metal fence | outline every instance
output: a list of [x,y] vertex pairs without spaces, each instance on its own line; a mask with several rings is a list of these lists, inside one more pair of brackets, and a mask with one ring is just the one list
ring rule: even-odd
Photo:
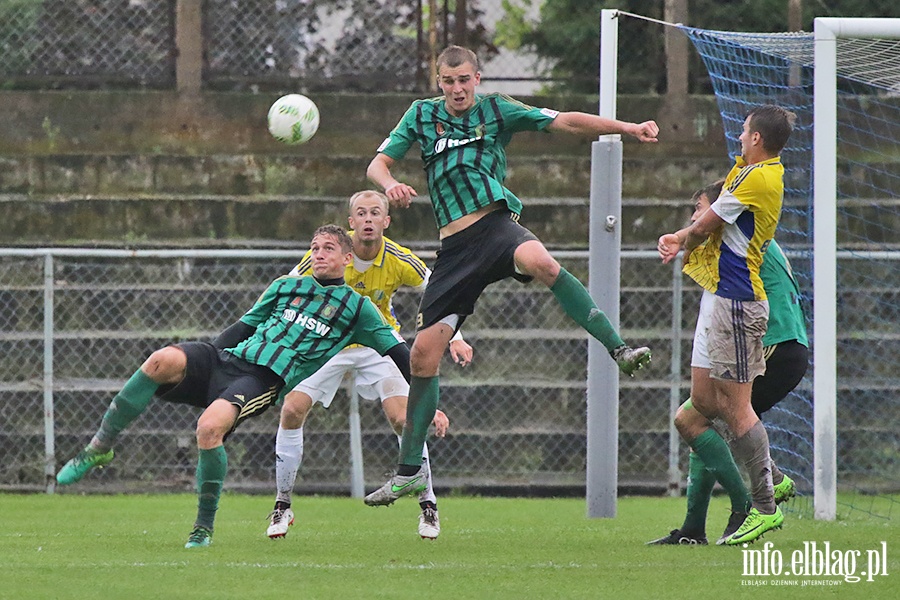
[[[271,279],[291,269],[301,254],[287,251],[215,250],[149,251],[54,249],[50,250],[0,249],[0,388],[5,396],[0,414],[0,489],[45,490],[59,466],[88,442],[115,392],[153,350],[176,341],[210,338],[241,316]],[[564,315],[547,289],[537,285],[524,286],[510,280],[489,287],[463,329],[475,352],[474,364],[464,370],[448,361],[442,366],[442,408],[451,417],[451,430],[446,439],[430,439],[436,485],[440,488],[583,489],[585,478],[586,334]],[[661,489],[678,486],[682,449],[671,443],[671,409],[685,397],[693,322],[700,294],[694,289],[681,292],[678,268],[661,265],[653,252],[623,252],[622,329],[627,340],[654,348],[654,366],[636,379],[622,379],[620,398],[620,483],[624,486]],[[78,485],[81,491],[188,490],[193,486],[196,457],[194,430],[199,410],[154,400],[146,411],[120,438],[115,462]],[[347,395],[342,391],[330,410],[314,409],[305,428],[306,440],[298,491],[345,492],[352,487]],[[277,409],[244,423],[228,440],[230,488],[268,491],[274,487],[273,451]],[[374,486],[396,462],[397,441],[376,403],[361,401],[360,412],[365,482]],[[400,291],[394,307],[409,339],[418,299],[415,293]],[[586,280],[587,252],[561,252],[556,255],[576,275]]]
[[103,84],[157,88],[173,87],[175,82],[174,0],[134,0],[127,2],[76,0],[0,0],[0,81],[7,80],[6,87],[89,87]]

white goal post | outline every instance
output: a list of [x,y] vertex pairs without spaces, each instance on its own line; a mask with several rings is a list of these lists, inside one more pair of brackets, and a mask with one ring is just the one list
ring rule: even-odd
[[873,38],[900,39],[900,18],[840,18],[824,17],[814,19],[814,142],[813,149],[814,247],[813,380],[814,408],[814,512],[816,519],[833,520],[837,515],[837,434],[836,411],[837,385],[837,102],[837,38]]

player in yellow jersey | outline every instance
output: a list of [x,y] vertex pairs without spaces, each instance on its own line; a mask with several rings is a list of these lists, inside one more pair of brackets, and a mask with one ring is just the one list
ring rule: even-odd
[[750,477],[752,506],[742,524],[722,541],[727,545],[736,545],[756,540],[767,531],[781,527],[785,517],[775,504],[768,436],[750,401],[754,378],[765,373],[762,339],[767,330],[769,307],[760,272],[764,253],[774,237],[782,206],[784,185],[780,154],[792,132],[795,115],[777,106],[766,105],[750,109],[740,136],[741,152],[726,179],[721,192],[710,208],[688,227],[659,237],[658,250],[664,263],[670,262],[684,248],[685,272],[704,288],[692,359],[691,396],[694,408],[707,419],[723,418],[735,437],[732,448],[735,459],[746,467]]
[[[384,413],[395,432],[401,435],[406,415],[409,385],[392,361],[365,347],[350,346],[327,362],[320,370],[296,386],[285,398],[276,440],[276,473],[277,491],[275,507],[271,514],[266,536],[274,539],[285,536],[294,519],[291,503],[291,494],[302,459],[303,449],[303,425],[314,404],[319,403],[325,408],[329,407],[346,373],[350,372],[355,378],[357,392],[366,399],[380,399]],[[345,284],[372,300],[389,323],[396,329],[401,328],[392,309],[393,293],[403,285],[424,291],[430,273],[424,262],[409,250],[382,235],[390,223],[388,199],[377,191],[361,191],[352,196],[349,203],[349,224],[353,232],[353,260],[345,269]],[[421,510],[418,531],[423,538],[434,539],[439,535],[440,526],[426,445],[423,451],[423,465],[427,473],[427,484],[419,496]],[[451,357],[462,366],[469,365],[473,354],[471,347],[458,334],[450,343]],[[442,438],[450,422],[442,411],[437,411],[434,419],[435,433]],[[311,254],[307,254],[290,274],[303,275],[312,268]]]

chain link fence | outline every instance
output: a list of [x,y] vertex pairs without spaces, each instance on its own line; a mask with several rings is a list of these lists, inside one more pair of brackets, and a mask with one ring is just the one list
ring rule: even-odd
[[[526,49],[503,46],[501,29],[508,10],[500,0],[201,0],[199,29],[186,34],[202,36],[202,86],[209,90],[294,89],[321,91],[428,91],[433,89],[433,61],[442,48],[454,42],[473,47],[484,61],[485,81],[538,81],[537,57]],[[0,82],[9,89],[105,87],[171,89],[176,86],[176,63],[179,53],[175,34],[180,25],[177,18],[179,6],[191,3],[181,0],[0,0]],[[537,18],[536,7],[528,15]]]
[[132,0],[125,2],[78,0],[0,0],[0,82],[5,81],[5,87],[68,87],[91,87],[102,84],[128,87],[169,88],[175,84],[174,1]]
[[[270,280],[293,267],[300,254],[285,251],[63,251],[0,250],[0,388],[4,393],[0,438],[0,489],[43,490],[59,465],[80,450],[95,431],[113,395],[153,350],[174,342],[212,338],[249,308]],[[564,315],[548,290],[538,285],[523,286],[510,280],[490,286],[463,331],[475,350],[475,362],[463,370],[447,358],[442,368],[442,407],[452,420],[447,438],[429,440],[438,488],[584,488],[587,335]],[[669,485],[670,396],[686,394],[687,378],[669,376],[674,343],[683,346],[681,360],[687,362],[698,293],[684,293],[686,318],[673,336],[673,267],[660,265],[652,252],[624,252],[622,272],[637,274],[622,283],[622,331],[630,341],[654,347],[654,367],[635,380],[622,380],[620,423],[620,477],[622,485],[663,489]],[[199,410],[154,400],[146,411],[120,438],[114,463],[79,484],[80,491],[130,491],[189,490],[193,487],[196,458],[194,431]],[[330,410],[314,409],[305,428],[306,444],[298,491],[347,492],[351,483],[347,393],[342,390]],[[229,439],[229,488],[268,491],[274,487],[273,451],[278,409],[244,423]],[[396,462],[397,440],[376,402],[360,401],[365,483],[375,486]],[[394,307],[409,339],[419,295],[399,291]],[[564,252],[557,255],[582,280],[587,279],[587,252]]]

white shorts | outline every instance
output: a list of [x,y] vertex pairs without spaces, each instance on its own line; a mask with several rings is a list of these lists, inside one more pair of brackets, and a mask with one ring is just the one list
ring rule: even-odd
[[333,357],[315,373],[298,384],[293,390],[307,394],[315,402],[328,409],[347,372],[355,377],[356,390],[359,395],[368,400],[384,399],[396,396],[408,396],[409,385],[391,358],[380,355],[372,349],[365,346],[343,350]]
[[722,298],[704,290],[701,300],[694,340],[691,363],[692,367],[709,369],[711,378],[730,380],[742,383],[752,382],[754,378],[765,373],[765,361],[763,353],[762,339],[766,332],[769,308],[767,301],[736,301]]
[[708,337],[714,303],[715,295],[707,290],[703,290],[693,342],[691,362],[691,367],[709,369],[711,368],[711,364],[708,351]]

